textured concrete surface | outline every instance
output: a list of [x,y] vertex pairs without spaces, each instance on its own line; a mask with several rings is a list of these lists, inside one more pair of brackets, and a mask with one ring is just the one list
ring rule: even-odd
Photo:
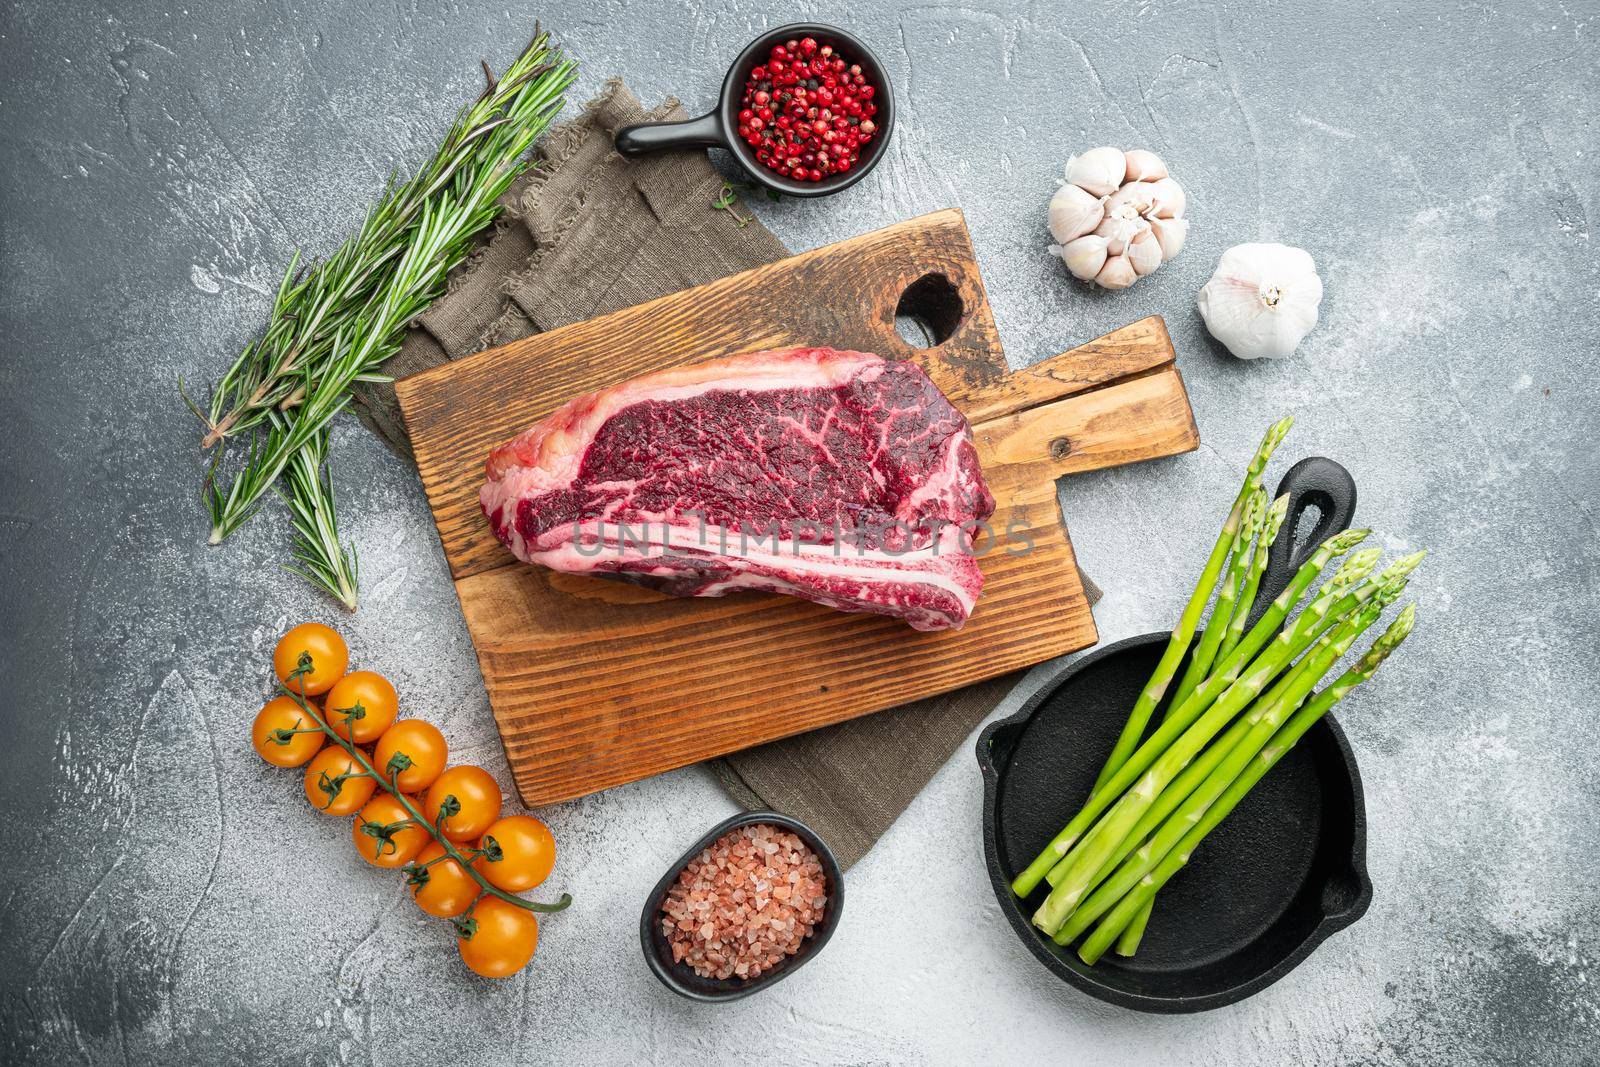
[[[963,749],[851,878],[849,912],[825,957],[768,995],[714,1010],[673,999],[642,968],[634,933],[639,898],[680,845],[731,809],[706,776],[691,769],[547,811],[563,849],[551,886],[573,890],[579,905],[547,923],[535,966],[498,985],[465,974],[447,934],[351,854],[344,827],[306,812],[293,774],[264,768],[243,742],[275,636],[293,619],[338,620],[361,662],[395,677],[410,707],[443,725],[460,754],[505,771],[473,659],[416,478],[353,423],[337,431],[338,486],[365,562],[365,608],[349,621],[279,569],[288,533],[276,510],[221,549],[204,548],[195,426],[174,395],[176,380],[211,381],[261,321],[290,250],[328,251],[395,165],[419,161],[476,82],[480,54],[502,63],[541,17],[583,62],[582,94],[620,71],[648,101],[670,92],[709,105],[725,61],[752,33],[792,13],[751,3],[635,3],[32,2],[0,14],[0,513],[4,712],[0,720],[0,1062],[21,1063],[744,1062],[752,1045],[798,1063],[952,1063],[994,1059],[1060,1063],[1594,1063],[1600,1056],[1594,694],[1600,681],[1595,384],[1600,57],[1593,4],[1339,3],[809,4],[793,10],[848,24],[884,52],[905,108],[888,161],[845,197],[756,208],[791,245],[808,247],[952,203],[966,208],[1010,358],[1019,366],[1150,312],[1169,317],[1206,442],[1197,455],[1072,481],[1064,497],[1082,559],[1109,595],[1096,612],[1107,640],[1168,624],[1247,454],[1270,415],[1301,416],[1283,456],[1328,453],[1357,473],[1363,519],[1394,551],[1429,545],[1435,553],[1415,585],[1422,621],[1404,655],[1342,714],[1367,776],[1375,902],[1369,915],[1260,997],[1203,1017],[1151,1018],[1107,1008],[1051,980],[1000,922],[981,864],[976,767]],[[1189,189],[1194,230],[1182,258],[1122,295],[1085,292],[1044,253],[1043,207],[1067,154],[1105,142],[1156,149]],[[1328,283],[1323,322],[1291,362],[1240,364],[1207,341],[1192,302],[1222,248],[1249,239],[1283,239],[1312,251]]]

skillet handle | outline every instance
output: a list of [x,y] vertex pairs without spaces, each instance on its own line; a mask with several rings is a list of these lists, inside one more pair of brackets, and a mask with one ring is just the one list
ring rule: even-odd
[[[1298,569],[1326,539],[1349,528],[1355,512],[1357,493],[1353,478],[1341,464],[1324,457],[1307,457],[1286,471],[1273,498],[1289,495],[1288,509],[1280,534],[1271,547],[1268,566],[1262,577],[1256,599],[1247,618],[1247,626],[1253,626],[1271,603],[1287,586]],[[1317,522],[1303,537],[1296,536],[1305,513],[1311,506],[1318,510]]]
[[632,125],[621,130],[615,135],[615,147],[622,156],[633,157],[664,150],[703,147],[727,147],[727,134],[719,111],[713,111],[705,115],[683,122],[663,122]]

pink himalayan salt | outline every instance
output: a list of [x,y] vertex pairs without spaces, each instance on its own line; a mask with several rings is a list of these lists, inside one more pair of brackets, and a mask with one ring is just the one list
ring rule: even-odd
[[797,951],[822,920],[827,901],[825,876],[817,856],[793,833],[768,824],[754,824],[733,829],[689,861],[667,893],[662,909],[662,931],[671,947],[674,961],[686,963],[701,977],[754,979]]

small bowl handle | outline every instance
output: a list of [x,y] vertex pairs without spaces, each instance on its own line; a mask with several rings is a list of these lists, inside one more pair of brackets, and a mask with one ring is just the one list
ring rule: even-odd
[[615,135],[615,146],[620,154],[631,158],[660,151],[685,148],[726,147],[727,140],[720,114],[714,111],[705,115],[684,122],[639,124],[624,128]]
[[[1349,528],[1355,512],[1357,494],[1354,479],[1342,465],[1325,457],[1308,457],[1297,463],[1286,472],[1278,486],[1276,496],[1289,495],[1288,509],[1280,534],[1270,549],[1268,567],[1261,580],[1255,604],[1246,623],[1253,626],[1313,552],[1328,538]],[[1307,508],[1316,506],[1319,512],[1317,523],[1305,538],[1296,545],[1296,528]]]

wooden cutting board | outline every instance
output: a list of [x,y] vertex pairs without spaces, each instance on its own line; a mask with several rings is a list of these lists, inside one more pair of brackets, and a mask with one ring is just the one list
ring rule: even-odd
[[[399,399],[516,783],[528,807],[572,798],[701,760],[949,690],[1092,645],[1098,638],[1057,502],[1058,476],[1194,450],[1199,439],[1164,322],[1153,316],[1021,371],[1008,370],[961,212],[947,209],[606,316],[552,331],[420,373],[399,383]],[[477,503],[486,453],[575,395],[669,366],[746,351],[821,344],[917,361],[972,423],[985,475],[999,505],[991,522],[1001,541],[981,559],[986,583],[973,617],[962,630],[920,634],[891,617],[845,614],[785,596],[747,593],[715,599],[677,599],[616,581],[558,573],[517,562],[492,535]],[[917,312],[943,342],[920,351],[895,331],[896,310]]]

